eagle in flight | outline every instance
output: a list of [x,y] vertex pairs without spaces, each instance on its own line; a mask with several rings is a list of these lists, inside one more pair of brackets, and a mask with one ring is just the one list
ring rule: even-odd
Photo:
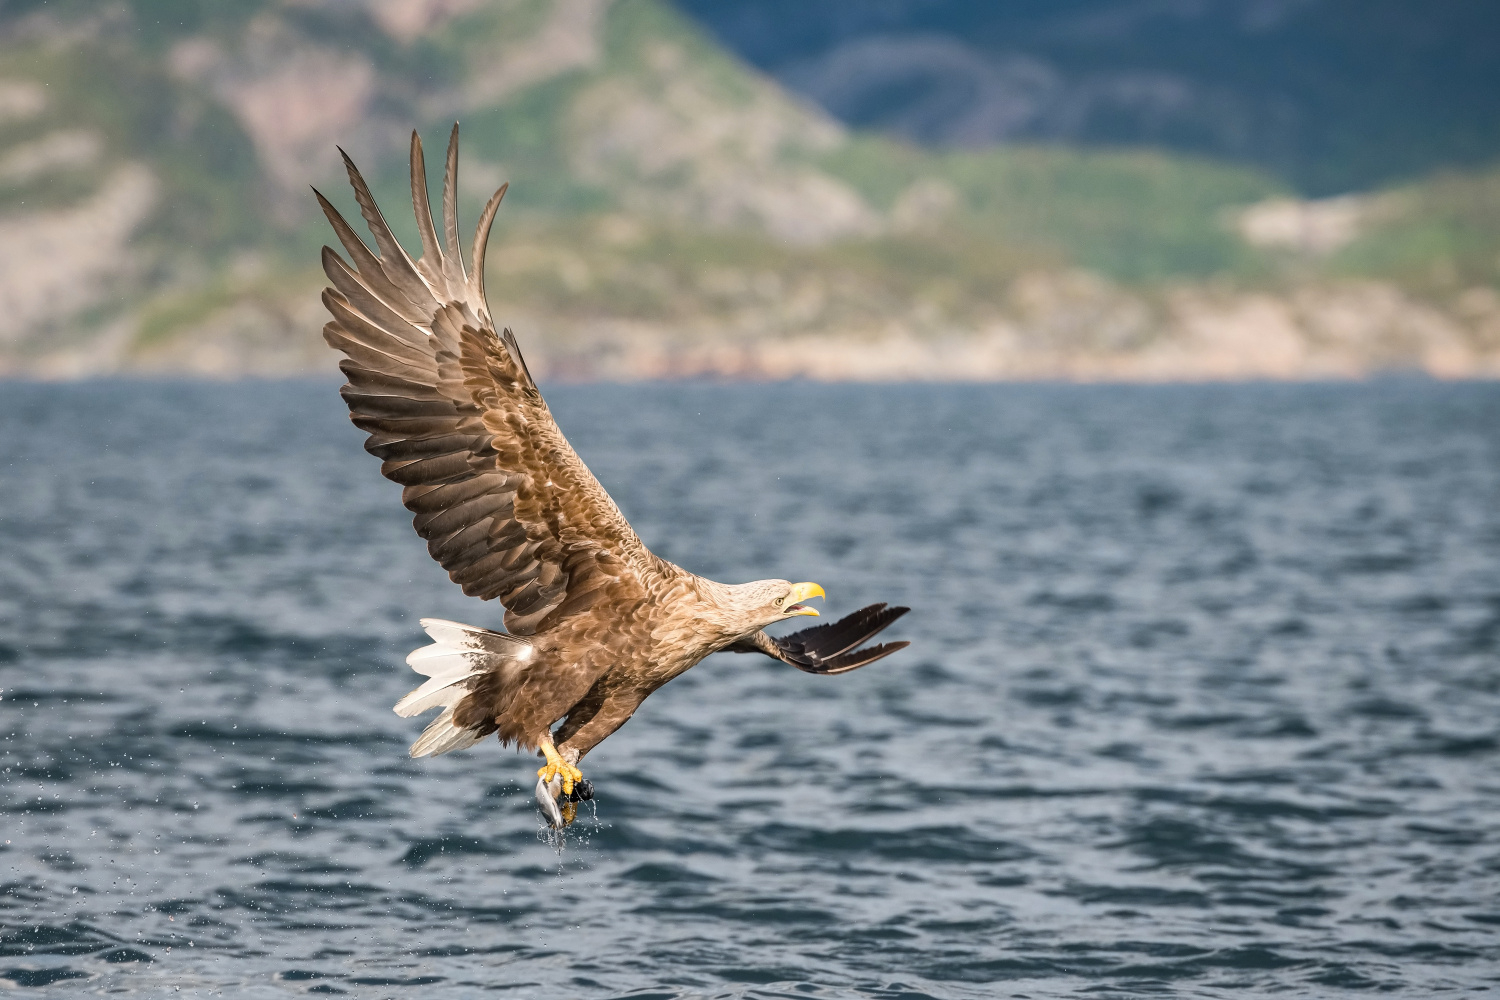
[[421,620],[433,643],[411,653],[406,662],[429,679],[394,706],[402,717],[443,708],[410,749],[417,758],[465,748],[490,735],[545,756],[536,796],[554,827],[572,821],[576,801],[593,793],[577,767],[582,758],[629,719],[647,696],[715,651],[760,652],[812,674],[840,674],[870,663],[909,645],[902,641],[857,648],[909,610],[876,603],[835,622],[776,639],[762,629],[789,618],[819,614],[804,602],[825,594],[817,584],[773,579],[728,586],[693,574],[651,553],[564,437],[530,374],[511,329],[497,330],[484,297],[484,262],[488,233],[507,186],[496,191],[483,208],[467,269],[459,245],[456,205],[458,125],[448,144],[442,199],[442,239],[434,227],[419,136],[411,135],[410,186],[422,251],[415,261],[393,236],[359,171],[344,153],[345,168],[376,249],[371,249],[321,193],[316,195],[350,261],[325,245],[321,261],[331,285],[321,297],[332,317],[322,331],[327,343],[347,356],[339,365],[349,381],[340,391],[385,476],[403,487],[402,498],[430,552],[467,595],[502,603],[505,632],[436,619]]

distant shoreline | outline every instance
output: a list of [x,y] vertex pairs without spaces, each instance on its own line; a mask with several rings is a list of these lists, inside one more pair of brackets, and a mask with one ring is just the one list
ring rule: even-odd
[[[1387,369],[1344,375],[1322,373],[1299,376],[1234,375],[1203,377],[1074,377],[1041,375],[1018,377],[954,378],[933,377],[840,379],[797,375],[780,377],[701,373],[628,378],[604,377],[541,376],[537,380],[544,390],[551,386],[648,386],[652,384],[874,386],[1012,386],[1105,387],[1192,387],[1273,385],[1285,386],[1352,385],[1394,382],[1428,382],[1459,385],[1483,385],[1500,383],[1500,374],[1490,372],[1475,374],[1435,374],[1417,369]],[[313,370],[272,373],[224,374],[151,370],[124,370],[71,375],[51,375],[22,372],[0,372],[0,385],[63,386],[100,382],[154,384],[237,384],[257,382],[319,382],[336,389],[344,380],[339,374]]]

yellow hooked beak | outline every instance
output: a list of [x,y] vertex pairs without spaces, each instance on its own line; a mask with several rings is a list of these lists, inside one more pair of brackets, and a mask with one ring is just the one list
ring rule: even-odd
[[827,598],[823,588],[816,583],[808,582],[793,584],[790,593],[782,601],[783,615],[790,616],[798,615],[819,616],[819,612],[813,608],[805,606],[800,603],[813,597],[820,597]]

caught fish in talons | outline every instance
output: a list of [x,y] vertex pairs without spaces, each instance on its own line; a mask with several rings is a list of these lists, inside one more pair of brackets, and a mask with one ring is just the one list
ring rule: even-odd
[[535,794],[539,808],[549,827],[555,830],[562,829],[571,824],[576,819],[577,802],[592,800],[594,793],[592,782],[584,778],[568,793],[563,792],[563,776],[555,774],[550,778],[538,777]]

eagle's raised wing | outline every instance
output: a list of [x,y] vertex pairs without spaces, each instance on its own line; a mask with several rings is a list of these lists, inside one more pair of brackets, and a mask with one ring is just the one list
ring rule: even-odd
[[908,646],[907,640],[859,649],[854,648],[872,638],[910,610],[906,607],[889,607],[883,602],[859,610],[835,622],[805,629],[781,638],[775,638],[759,631],[729,647],[732,652],[761,652],[790,664],[805,672],[827,675],[844,673],[869,664]]
[[643,573],[657,562],[561,433],[530,375],[511,330],[497,334],[484,295],[484,258],[489,230],[506,188],[502,185],[485,206],[475,234],[471,272],[466,272],[459,244],[456,205],[457,125],[448,146],[443,192],[443,243],[434,230],[420,139],[414,131],[411,146],[411,189],[423,251],[415,262],[394,238],[358,171],[345,153],[344,162],[358,203],[379,252],[373,252],[320,193],[315,193],[354,266],[324,246],[323,266],[332,285],[322,297],[333,318],[324,328],[325,341],[348,356],[339,366],[349,380],[341,391],[356,426],[370,433],[365,448],[383,460],[382,473],[404,487],[403,500],[431,554],[468,595],[502,602],[508,631],[527,636],[590,606],[606,593],[643,592]]

